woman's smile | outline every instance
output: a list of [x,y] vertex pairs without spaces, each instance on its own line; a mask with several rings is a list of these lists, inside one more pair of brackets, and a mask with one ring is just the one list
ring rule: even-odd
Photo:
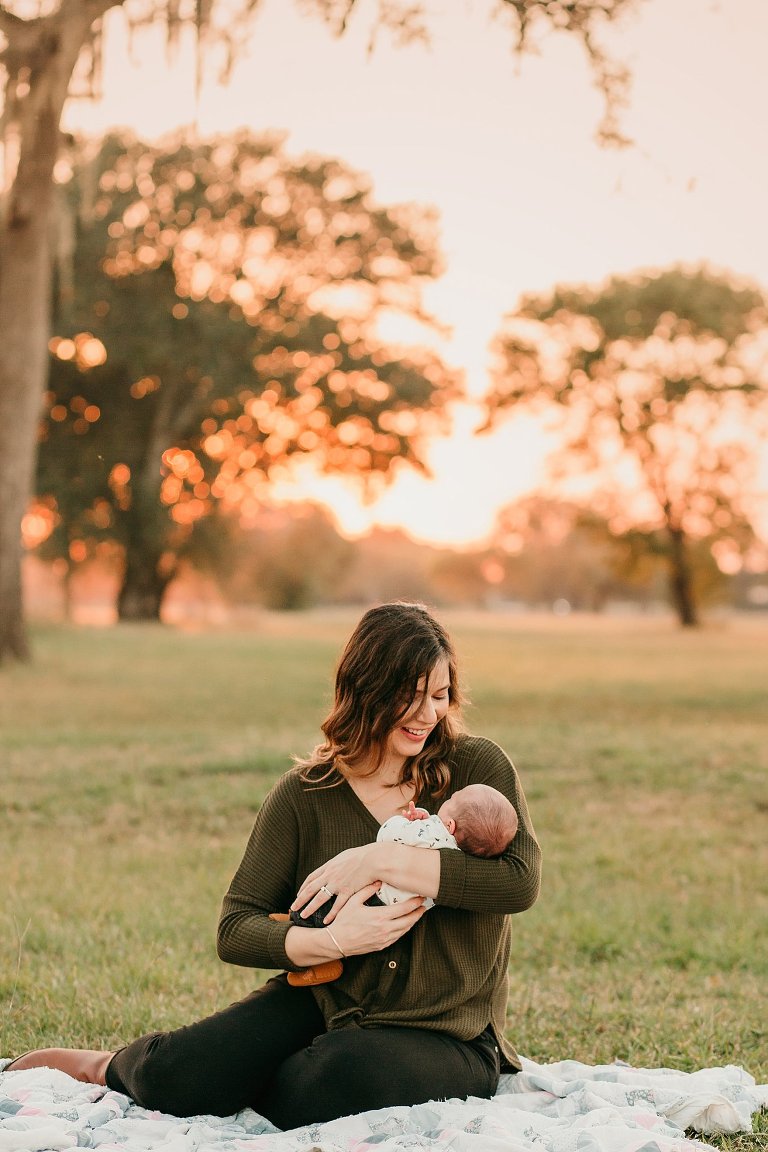
[[409,738],[418,742],[424,739],[433,728],[428,728],[416,729],[409,727],[401,726],[401,731]]
[[428,676],[420,677],[409,715],[392,731],[389,741],[389,752],[400,762],[413,755],[417,755],[436,726],[449,710],[450,704],[450,674],[447,660],[439,660]]

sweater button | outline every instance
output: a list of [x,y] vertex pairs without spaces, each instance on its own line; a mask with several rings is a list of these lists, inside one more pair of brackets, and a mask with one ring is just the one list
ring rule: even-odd
[[388,967],[391,969],[396,969],[397,967],[397,963],[393,960],[392,960],[388,962]]

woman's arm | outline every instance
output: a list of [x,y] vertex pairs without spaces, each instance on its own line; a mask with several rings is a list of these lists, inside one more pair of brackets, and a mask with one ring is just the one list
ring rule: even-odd
[[307,878],[293,905],[308,917],[327,900],[326,895],[318,890],[323,884],[338,897],[325,920],[331,925],[353,894],[357,883],[371,883],[374,878],[397,888],[433,898],[437,904],[466,910],[507,914],[524,911],[534,903],[538,895],[540,880],[540,850],[537,841],[519,831],[508,850],[499,858],[482,859],[451,848],[432,850],[395,843],[378,843],[369,847],[374,850],[350,849],[349,854],[359,854],[359,862],[353,864],[346,852],[335,857]]
[[485,859],[446,849],[440,849],[441,867],[440,887],[435,898],[436,904],[468,911],[507,914],[519,913],[531,907],[537,899],[540,886],[540,848],[534,840],[528,843],[520,854],[511,849],[499,858]]
[[[360,881],[356,886],[357,898],[332,930],[342,948],[333,948],[330,935],[322,930],[293,926],[288,922],[270,920],[269,913],[286,909],[293,896],[301,831],[295,805],[295,792],[290,778],[282,777],[269,793],[257,816],[241,863],[224,898],[217,936],[218,955],[224,961],[249,967],[294,969],[338,957],[340,949],[346,955],[362,954],[386,948],[412,927],[425,911],[419,899],[408,901],[394,908],[366,907],[363,902],[376,890]],[[348,855],[364,857],[373,844],[341,852],[335,861]],[[319,907],[327,898],[321,892],[315,902]]]
[[387,948],[414,926],[426,911],[420,896],[391,906],[366,906],[365,901],[376,892],[379,884],[371,884],[354,894],[345,905],[340,915],[333,920],[333,927],[328,929],[292,926],[286,937],[285,950],[297,966],[306,967],[323,961],[378,951]]
[[292,910],[299,910],[307,919],[328,900],[327,891],[337,897],[326,918],[327,924],[332,924],[342,909],[356,892],[376,882],[385,882],[410,892],[416,892],[422,897],[437,896],[440,879],[440,861],[438,852],[391,842],[376,842],[364,846],[348,849],[336,855],[306,877],[291,905]]
[[506,914],[524,911],[536,901],[540,887],[541,855],[517,773],[504,751],[491,741],[470,737],[457,747],[454,783],[456,788],[472,783],[485,783],[504,793],[515,807],[519,819],[518,831],[505,853],[500,858],[482,859],[451,849],[432,851],[395,843],[376,843],[346,850],[332,858],[307,876],[291,906],[308,916],[324,903],[327,897],[321,890],[321,885],[338,897],[326,919],[331,924],[354,892],[376,880],[435,899],[437,904],[466,910]]
[[256,818],[242,859],[223,900],[217,935],[218,957],[227,962],[248,967],[277,968],[293,968],[297,966],[286,952],[285,941],[291,924],[269,920],[269,912],[286,910],[292,897],[298,847],[298,828],[296,814],[290,801],[287,778],[283,776],[268,794]]
[[455,778],[462,778],[463,784],[483,783],[498,789],[511,801],[518,815],[518,831],[506,851],[498,858],[484,859],[449,850],[440,850],[440,883],[436,904],[471,911],[510,914],[524,911],[533,905],[538,896],[541,877],[541,852],[530,817],[525,796],[516,771],[506,753],[492,741],[474,737],[461,741],[457,747]]

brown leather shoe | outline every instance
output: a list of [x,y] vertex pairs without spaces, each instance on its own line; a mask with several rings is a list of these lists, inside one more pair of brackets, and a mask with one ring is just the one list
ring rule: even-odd
[[68,1049],[64,1048],[46,1048],[26,1053],[6,1066],[5,1072],[26,1070],[32,1068],[43,1067],[61,1070],[78,1081],[106,1086],[106,1070],[115,1052],[109,1051]]
[[343,965],[341,960],[333,960],[316,964],[310,967],[297,971],[288,972],[287,980],[290,985],[300,987],[315,985],[330,982],[339,978],[343,971]]
[[[300,987],[310,986],[334,981],[343,973],[343,965],[341,960],[334,959],[326,962],[322,962],[302,970],[289,972],[287,976],[288,983],[293,986]],[[286,913],[270,913],[269,918],[277,922],[286,922],[290,920],[290,915]]]

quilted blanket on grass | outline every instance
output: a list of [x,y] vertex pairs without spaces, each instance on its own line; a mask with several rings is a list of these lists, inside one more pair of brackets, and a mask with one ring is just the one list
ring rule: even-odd
[[4,1073],[0,1062],[0,1152],[40,1152],[78,1147],[114,1152],[277,1152],[400,1152],[407,1150],[466,1152],[696,1152],[706,1145],[686,1135],[686,1130],[707,1134],[751,1131],[753,1114],[768,1104],[768,1085],[759,1086],[745,1070],[732,1066],[682,1073],[669,1069],[636,1069],[620,1063],[593,1067],[571,1060],[543,1065],[524,1058],[522,1074],[503,1077],[494,1099],[452,1100],[378,1110],[282,1132],[250,1109],[228,1117],[196,1116],[182,1119],[136,1107],[128,1097],[101,1087],[82,1084],[58,1071],[43,1069]]

